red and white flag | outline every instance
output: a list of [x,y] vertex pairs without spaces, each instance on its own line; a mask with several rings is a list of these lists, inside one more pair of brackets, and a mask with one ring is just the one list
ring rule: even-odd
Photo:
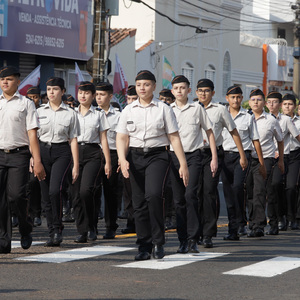
[[38,86],[40,81],[40,71],[41,65],[40,65],[34,69],[20,84],[18,89],[20,94],[24,96],[26,96],[26,95],[28,88],[32,87],[33,86]]
[[124,108],[126,104],[126,96],[128,85],[128,83],[125,76],[124,71],[119,60],[119,58],[117,54],[116,55],[115,69],[113,85],[114,101],[118,102],[122,108]]
[[84,81],[84,78],[79,67],[78,66],[78,65],[75,61],[75,73],[76,77],[75,90],[75,98],[77,99],[79,85],[81,81]]

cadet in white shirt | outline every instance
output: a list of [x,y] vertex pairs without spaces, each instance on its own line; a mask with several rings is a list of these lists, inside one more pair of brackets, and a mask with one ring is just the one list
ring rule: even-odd
[[110,151],[111,162],[112,170],[111,176],[108,178],[102,171],[102,178],[104,194],[105,206],[105,220],[106,232],[103,237],[105,239],[114,239],[115,237],[118,226],[117,222],[118,210],[119,180],[119,173],[117,172],[118,166],[118,158],[116,148],[116,128],[118,124],[121,112],[118,108],[114,108],[110,103],[110,102],[113,97],[113,86],[109,83],[105,82],[97,83],[96,90],[96,100],[98,105],[103,111],[105,115],[110,128],[108,129],[107,136],[108,143]]
[[103,112],[91,105],[95,97],[96,91],[94,84],[88,81],[82,81],[78,88],[78,100],[80,104],[76,110],[80,127],[80,134],[77,138],[79,147],[79,177],[72,186],[74,195],[73,206],[77,229],[80,235],[74,241],[78,243],[86,243],[88,240],[93,241],[97,239],[95,224],[96,213],[94,194],[97,187],[101,184],[100,179],[100,173],[102,166],[102,160],[101,149],[99,145],[101,143],[106,162],[104,168],[105,173],[108,179],[111,174],[110,154],[107,139],[107,132],[109,125]]
[[252,112],[248,113],[241,105],[243,98],[243,93],[240,87],[236,86],[232,86],[228,88],[226,95],[226,99],[229,104],[228,109],[235,123],[240,136],[247,159],[249,163],[248,167],[243,170],[240,165],[239,160],[240,158],[238,150],[234,141],[227,129],[224,129],[222,134],[223,136],[224,159],[222,169],[222,179],[224,195],[227,209],[227,213],[229,222],[228,227],[228,233],[224,238],[224,240],[239,240],[239,235],[246,235],[247,231],[245,228],[247,224],[245,216],[245,200],[244,185],[246,181],[246,177],[250,166],[251,156],[251,152],[255,147],[261,167],[261,171],[266,177],[266,171],[264,166],[264,162],[259,141],[259,136],[255,120]]
[[[283,136],[284,148],[284,158],[285,172],[283,175],[275,162],[273,169],[272,174],[270,181],[272,192],[268,196],[268,206],[267,206],[270,229],[266,234],[273,235],[278,235],[278,227],[279,215],[283,215],[285,210],[286,204],[285,191],[284,180],[288,166],[289,157],[290,151],[290,141],[292,136],[300,141],[300,133],[293,123],[289,116],[283,115],[279,112],[281,106],[282,100],[282,95],[277,92],[270,92],[267,96],[267,105],[269,112],[275,116],[279,122],[282,132]],[[297,229],[297,223],[294,217],[290,222],[290,227],[293,227],[293,229]],[[278,158],[275,156],[276,160]],[[277,150],[276,153],[277,156]]]
[[265,97],[263,93],[260,89],[255,89],[250,94],[249,104],[254,114],[257,124],[264,161],[266,167],[267,175],[265,180],[258,170],[260,166],[256,152],[252,151],[252,160],[247,182],[247,195],[249,215],[249,227],[251,230],[247,237],[259,237],[264,236],[264,228],[267,223],[265,211],[267,195],[270,197],[272,190],[269,185],[267,186],[268,181],[275,163],[275,155],[276,147],[273,139],[277,140],[279,156],[278,161],[278,166],[281,172],[284,173],[284,164],[283,160],[284,150],[283,139],[281,129],[278,120],[273,116],[264,111],[265,101]]
[[30,156],[33,156],[33,170],[39,181],[45,179],[45,171],[41,163],[40,152],[37,136],[37,130],[39,126],[34,102],[19,94],[18,89],[20,82],[20,75],[19,70],[11,66],[0,68],[0,87],[2,91],[0,95],[0,253],[11,253],[12,226],[11,221],[10,208],[16,213],[19,221],[19,230],[21,237],[21,246],[24,250],[30,248],[32,241],[31,231],[33,226],[28,222],[27,217],[26,184],[27,185],[29,172],[28,172]]
[[238,149],[240,156],[240,163],[243,170],[247,168],[248,163],[243,148],[242,143],[234,122],[228,111],[224,105],[212,102],[212,99],[215,93],[214,89],[214,85],[212,81],[208,79],[200,79],[197,84],[197,88],[196,92],[199,102],[203,104],[206,111],[213,125],[212,129],[215,137],[218,157],[218,169],[216,174],[212,174],[210,165],[212,157],[211,151],[209,147],[209,141],[206,136],[206,133],[202,130],[204,141],[204,146],[202,149],[202,168],[200,176],[200,190],[199,194],[201,219],[202,227],[203,244],[205,248],[209,248],[213,247],[212,237],[217,235],[217,221],[219,213],[219,200],[217,187],[219,182],[219,176],[221,172],[224,154],[222,144],[223,140],[222,133],[223,128],[227,128],[231,135]]
[[178,173],[179,166],[179,162],[171,146],[171,156],[172,160],[171,169],[171,176],[173,195],[175,205],[177,222],[177,233],[180,245],[176,253],[199,253],[197,246],[199,235],[199,229],[200,223],[198,210],[198,197],[197,193],[201,168],[201,153],[200,149],[203,143],[203,138],[201,129],[203,128],[208,136],[210,148],[212,153],[212,159],[210,164],[212,176],[217,172],[218,162],[216,146],[212,129],[212,125],[203,107],[198,103],[188,99],[188,95],[191,91],[190,84],[187,78],[182,75],[178,75],[172,81],[172,92],[175,97],[175,102],[170,105],[173,109],[178,123],[179,133],[187,162],[190,176],[189,185],[185,187]]
[[40,142],[42,162],[46,171],[46,180],[41,181],[42,201],[45,201],[45,209],[49,234],[49,240],[45,243],[45,247],[60,246],[62,239],[62,232],[63,228],[62,221],[62,207],[61,190],[68,170],[72,163],[73,157],[72,180],[73,185],[79,174],[79,161],[77,137],[79,134],[79,127],[77,115],[74,110],[62,102],[62,96],[65,92],[64,81],[62,78],[52,77],[47,80],[47,94],[49,102],[37,110],[40,123],[40,128],[38,132]]
[[153,248],[153,257],[159,259],[163,258],[165,254],[163,246],[165,242],[163,208],[163,202],[162,198],[163,190],[163,185],[166,177],[170,162],[170,157],[166,147],[171,143],[180,163],[179,173],[186,187],[189,179],[189,174],[185,157],[178,132],[178,128],[175,116],[171,108],[167,105],[159,100],[154,98],[153,93],[156,87],[156,80],[154,75],[149,71],[145,70],[138,73],[136,79],[136,90],[139,97],[138,100],[125,107],[121,115],[117,129],[117,149],[121,168],[124,178],[130,178],[132,190],[132,196],[137,236],[137,243],[139,246],[139,252],[134,259],[139,260],[144,260],[149,259]]
[[[296,221],[300,219],[299,202],[297,206],[297,189],[299,188],[300,152],[300,147],[299,136],[295,137],[291,134],[289,143],[290,147],[290,151],[287,170],[286,179],[285,191],[286,201],[286,207],[282,207],[283,211],[279,211],[279,221],[278,226],[279,230],[286,230],[287,226],[290,225],[290,229],[298,229],[299,225]],[[294,95],[291,94],[287,94],[283,96],[281,107],[284,114],[290,117],[293,123],[296,127],[299,133],[300,131],[300,118],[294,113],[296,106],[296,99]],[[291,222],[288,225],[287,221]]]

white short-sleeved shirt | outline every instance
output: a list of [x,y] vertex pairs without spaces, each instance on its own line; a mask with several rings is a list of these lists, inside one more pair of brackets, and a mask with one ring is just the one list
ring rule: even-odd
[[[240,136],[244,150],[244,151],[248,150],[252,150],[254,149],[252,141],[255,140],[259,140],[259,134],[257,129],[257,125],[253,114],[248,113],[247,110],[241,107],[239,112],[233,119],[236,125],[237,130]],[[231,135],[227,129],[223,129],[222,135],[223,137],[223,147],[225,151],[229,151],[238,152],[237,147]]]
[[[201,128],[206,131],[212,128],[211,122],[205,110],[199,103],[192,101],[188,101],[184,107],[179,108],[175,102],[170,105],[172,108],[175,114],[179,129],[179,133],[181,140],[183,146],[184,152],[192,152],[199,149],[203,146],[203,138]],[[170,148],[173,151],[172,145]]]
[[29,145],[28,130],[39,128],[39,124],[36,109],[33,101],[19,94],[18,90],[14,95],[9,101],[5,98],[3,94],[0,95],[0,149],[6,149],[11,150],[20,147]]
[[111,150],[116,150],[116,130],[119,120],[121,113],[119,109],[114,107],[111,104],[107,112],[104,112],[110,128],[109,127],[107,134],[107,138],[110,151]]
[[[291,135],[290,146],[290,151],[294,151],[300,148],[300,143],[297,139],[292,136]],[[300,117],[295,115],[294,115],[292,119],[292,121],[300,133]]]
[[289,154],[290,152],[290,145],[291,137],[292,137],[296,138],[300,133],[299,128],[298,130],[290,117],[286,115],[282,115],[280,112],[277,117],[276,117],[279,122],[282,132],[284,144],[284,154]]
[[178,129],[177,121],[172,108],[158,99],[153,98],[149,105],[145,107],[140,104],[139,99],[128,105],[125,108],[122,112],[117,129],[117,132],[129,135],[130,140],[129,145],[131,147],[149,147],[147,148],[166,146],[170,144],[167,134],[176,133]]
[[75,109],[79,121],[80,129],[80,134],[77,138],[79,143],[95,143],[99,144],[100,142],[100,132],[104,131],[109,129],[109,125],[105,115],[103,111],[98,110],[93,106],[92,105],[84,117],[80,112],[80,106],[76,108]]
[[[212,123],[212,129],[215,137],[216,145],[217,147],[222,145],[223,141],[222,133],[223,129],[223,128],[227,128],[227,130],[231,132],[232,131],[236,128],[236,126],[232,118],[227,109],[224,105],[211,102],[210,103],[205,109],[208,115],[208,116]],[[205,131],[203,130],[202,130],[204,141],[205,139],[204,148],[209,148],[209,144],[207,136]]]
[[[259,133],[260,139],[259,139],[264,159],[265,158],[274,158],[275,156],[276,146],[274,142],[274,139],[279,142],[283,141],[282,131],[281,130],[279,122],[275,117],[270,114],[263,111],[263,113],[256,119],[257,127]],[[256,151],[252,151],[252,155],[254,158],[258,158]]]
[[67,105],[62,102],[58,110],[54,111],[48,103],[41,107],[37,109],[38,116],[40,124],[40,128],[38,132],[39,137],[40,141],[48,143],[57,143],[68,142],[69,140],[79,136],[80,132],[79,121],[78,123],[77,113]]

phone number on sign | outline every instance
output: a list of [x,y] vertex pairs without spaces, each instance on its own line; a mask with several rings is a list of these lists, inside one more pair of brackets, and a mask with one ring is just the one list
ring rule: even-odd
[[41,46],[50,47],[64,48],[64,39],[52,37],[44,36],[40,35],[36,35],[26,34],[26,44]]

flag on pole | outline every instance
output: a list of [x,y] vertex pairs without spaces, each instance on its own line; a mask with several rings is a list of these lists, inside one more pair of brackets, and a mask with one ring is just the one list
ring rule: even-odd
[[75,61],[75,74],[76,78],[75,87],[75,99],[77,99],[79,85],[81,81],[84,81],[84,78],[79,67],[78,66],[78,65]]
[[115,70],[114,77],[113,85],[114,101],[118,102],[122,108],[124,108],[126,104],[126,96],[128,85],[128,83],[125,76],[124,71],[121,65],[118,55],[116,54]]
[[163,76],[162,84],[163,88],[171,89],[172,87],[171,83],[173,78],[175,77],[175,72],[174,72],[172,67],[170,63],[164,55],[163,57]]
[[20,84],[18,88],[20,94],[24,96],[26,96],[26,95],[28,88],[32,87],[33,86],[38,86],[40,81],[40,71],[41,65],[40,65],[34,69]]

